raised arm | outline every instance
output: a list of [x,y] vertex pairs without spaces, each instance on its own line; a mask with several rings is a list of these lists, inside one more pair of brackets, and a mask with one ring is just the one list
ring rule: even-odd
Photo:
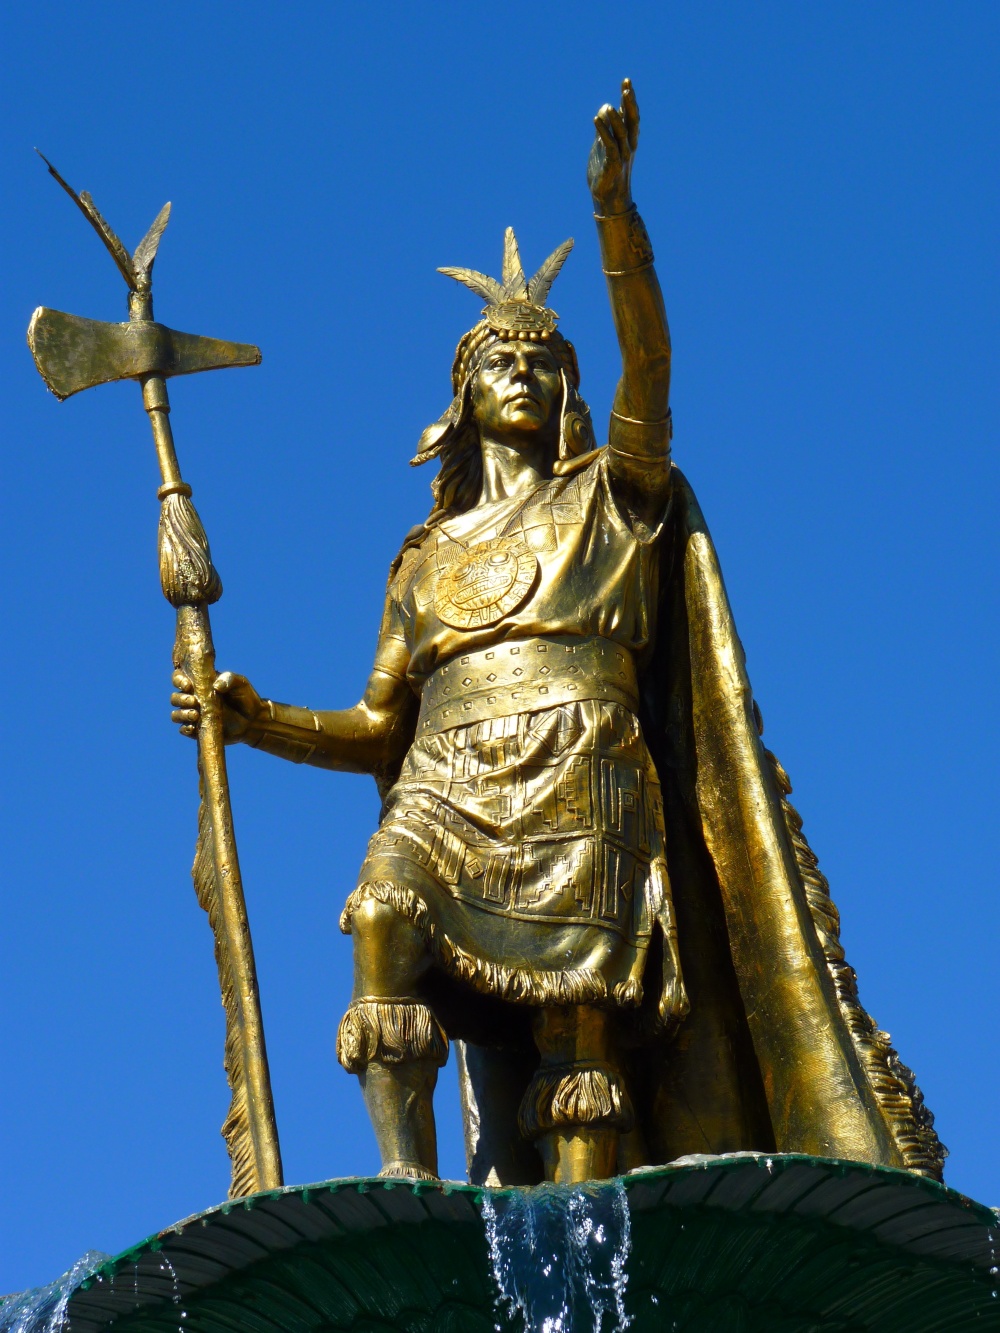
[[671,355],[669,332],[661,290],[653,265],[653,254],[646,230],[631,198],[631,170],[639,132],[639,111],[629,79],[623,82],[621,108],[604,105],[595,118],[596,137],[588,165],[588,180],[593,198],[602,258],[624,369],[616,391],[609,431],[609,458],[612,475],[649,516],[663,506],[669,487],[670,418],[669,401]]

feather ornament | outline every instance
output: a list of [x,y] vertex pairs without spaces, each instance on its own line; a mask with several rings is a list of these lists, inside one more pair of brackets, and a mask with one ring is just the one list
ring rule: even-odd
[[504,288],[496,280],[480,272],[466,268],[442,267],[437,271],[450,277],[466,286],[487,301],[489,305],[499,305],[505,298]]
[[133,258],[133,265],[137,279],[148,278],[156,256],[159,244],[169,220],[171,211],[171,205],[168,201],[157,215],[146,234],[136,248]]
[[131,289],[136,290],[137,280],[131,258],[120,239],[101,215],[88,191],[82,191],[79,196],[79,204],[101,238]]
[[256,1166],[256,1155],[250,1123],[247,1080],[240,1037],[240,1027],[235,978],[227,955],[219,946],[222,908],[213,852],[213,831],[201,781],[201,799],[198,816],[198,833],[192,875],[198,902],[207,914],[216,944],[215,952],[225,1020],[224,1068],[231,1091],[231,1103],[221,1130],[231,1162],[230,1198],[242,1197],[262,1188]]
[[552,286],[574,245],[572,237],[564,242],[553,251],[530,280],[526,279],[516,236],[512,227],[505,229],[501,281],[469,268],[443,267],[437,270],[468,287],[488,303],[483,315],[491,327],[507,335],[546,332],[554,330],[557,317],[554,312],[545,309],[544,303]]
[[37,148],[36,151],[46,165],[50,174],[74,201],[98,233],[131,290],[137,290],[137,280],[132,260],[120,239],[97,209],[89,193],[85,191],[78,194],[57,171],[53,165]]
[[558,275],[574,245],[574,238],[569,238],[554,250],[530,280],[527,285],[527,299],[533,304],[539,305],[543,304],[555,279]]
[[503,294],[506,299],[526,299],[528,295],[524,272],[516,236],[512,227],[507,227],[505,232],[502,271]]

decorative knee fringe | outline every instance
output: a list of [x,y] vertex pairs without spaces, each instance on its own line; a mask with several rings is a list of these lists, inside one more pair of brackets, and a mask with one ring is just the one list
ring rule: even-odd
[[520,1132],[526,1139],[533,1140],[552,1129],[574,1126],[608,1126],[627,1133],[633,1126],[633,1112],[628,1096],[617,1075],[607,1064],[595,1064],[541,1068],[535,1074],[520,1105],[518,1120]]
[[448,1038],[427,1005],[416,1001],[394,1001],[374,999],[363,999],[353,1003],[342,1020],[337,1034],[337,1059],[349,1073],[359,1074],[365,1071],[371,1062],[392,1065],[428,1058],[440,1066],[446,1062],[449,1048]]

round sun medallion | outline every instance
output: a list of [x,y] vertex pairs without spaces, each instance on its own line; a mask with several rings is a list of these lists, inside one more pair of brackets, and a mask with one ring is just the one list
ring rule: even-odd
[[470,547],[449,567],[440,574],[434,596],[435,611],[442,622],[459,629],[473,629],[494,624],[522,604],[534,583],[538,567],[537,558],[519,535],[510,535],[493,541],[480,543]]

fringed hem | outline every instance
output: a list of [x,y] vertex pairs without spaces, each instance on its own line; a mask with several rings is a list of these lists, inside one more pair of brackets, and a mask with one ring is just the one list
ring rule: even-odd
[[382,1167],[378,1174],[379,1178],[400,1178],[430,1181],[436,1181],[441,1178],[432,1171],[418,1164],[399,1160],[393,1161]]
[[436,962],[450,975],[481,993],[509,1002],[534,1006],[561,1006],[608,1003],[621,1007],[637,1007],[642,1002],[642,985],[637,980],[629,979],[610,988],[600,972],[593,969],[569,969],[562,971],[524,969],[482,960],[453,942],[432,921],[426,904],[413,890],[388,881],[366,881],[350,894],[340,919],[340,930],[350,935],[354,913],[363,902],[373,899],[392,907],[421,931]]
[[371,1062],[392,1065],[428,1058],[440,1066],[446,1062],[449,1048],[448,1038],[427,1005],[414,1001],[391,1001],[375,999],[363,999],[353,1003],[341,1021],[337,1037],[337,1059],[348,1073],[362,1074]]
[[811,915],[849,1032],[904,1162],[908,1170],[941,1181],[947,1151],[934,1130],[934,1116],[926,1106],[912,1071],[900,1059],[887,1032],[880,1031],[859,1000],[856,972],[848,965],[840,938],[840,915],[830,896],[828,881],[819,868],[818,861],[802,830],[802,818],[787,799],[793,788],[786,772],[772,752],[765,751],[775,771],[786,828],[792,844]]
[[518,1124],[521,1135],[530,1141],[553,1129],[576,1126],[606,1126],[627,1133],[633,1126],[634,1116],[628,1096],[615,1071],[601,1063],[541,1068],[534,1075],[521,1103],[518,1115]]

